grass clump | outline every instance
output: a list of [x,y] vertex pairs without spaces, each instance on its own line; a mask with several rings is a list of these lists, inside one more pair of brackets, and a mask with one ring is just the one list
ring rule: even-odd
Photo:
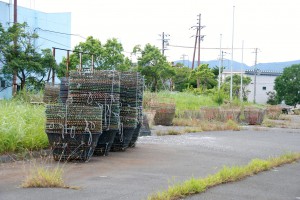
[[173,186],[169,186],[169,188],[165,191],[159,192],[155,194],[148,196],[148,200],[173,200],[180,199],[193,194],[200,193],[205,191],[211,187],[216,186],[220,184],[237,181],[253,175],[263,171],[269,170],[275,167],[294,162],[300,159],[300,153],[288,153],[278,157],[273,157],[266,160],[258,159],[254,159],[244,166],[237,166],[229,167],[225,166],[218,172],[212,175],[210,175],[204,178],[192,178],[182,183],[178,183]]
[[54,188],[70,188],[64,184],[63,177],[62,178],[63,172],[63,168],[58,166],[54,168],[50,169],[42,166],[38,167],[34,167],[30,172],[30,173],[22,184],[21,186],[24,188],[40,187],[41,188],[51,187]]
[[0,100],[0,108],[1,112],[0,119],[0,154],[11,152],[20,152],[26,149],[30,150],[34,150],[43,148],[48,147],[48,141],[47,136],[45,133],[45,116],[44,112],[45,110],[44,106],[38,105],[32,105],[29,103],[13,100]]
[[198,130],[205,131],[215,131],[228,130],[232,130],[236,131],[240,130],[240,128],[237,123],[232,120],[228,120],[226,123],[217,121],[205,121],[197,119],[176,118],[175,118],[173,121],[173,125],[176,126],[187,126],[195,128],[195,126]]

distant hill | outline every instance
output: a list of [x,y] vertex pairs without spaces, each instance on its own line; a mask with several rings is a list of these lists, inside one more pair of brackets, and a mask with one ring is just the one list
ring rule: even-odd
[[[255,66],[259,69],[263,71],[273,71],[282,72],[285,67],[288,67],[294,64],[300,64],[300,60],[294,60],[296,61],[279,62],[263,63],[259,63]],[[242,66],[243,67],[243,71],[248,70],[250,70],[254,68],[254,66],[249,66],[245,64],[242,65],[242,63],[234,61],[233,62],[233,71],[240,71]],[[204,61],[200,63],[210,64],[209,65],[209,67],[212,68],[212,67],[219,66],[219,60],[213,60],[209,61]],[[224,60],[223,62],[223,66],[225,67],[224,71],[230,71],[230,68],[231,60]],[[192,62],[187,60],[184,63],[185,66],[189,66],[191,68],[192,66]],[[174,62],[175,64],[178,63],[182,63],[182,60],[179,60]],[[195,62],[195,67],[197,66],[197,62]]]

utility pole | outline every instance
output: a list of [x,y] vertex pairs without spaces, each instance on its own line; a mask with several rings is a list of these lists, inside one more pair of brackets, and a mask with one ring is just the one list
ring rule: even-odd
[[[55,70],[53,67],[52,72],[52,84],[54,87],[55,83]],[[52,48],[52,54],[55,61],[55,55],[56,57],[55,53],[56,55],[56,49],[54,48]],[[49,72],[50,74],[50,71]]]
[[241,73],[240,71],[241,75],[240,73],[241,78],[240,87],[240,101],[243,102],[243,67],[244,63],[243,65],[243,59],[244,45],[244,41],[242,41],[242,56],[241,60],[242,58],[241,63]]
[[198,17],[198,21],[196,26],[194,26],[190,27],[196,29],[195,43],[193,56],[192,69],[194,69],[195,56],[197,45],[198,42],[198,61],[197,63],[199,67],[200,63],[200,45],[202,40],[203,42],[204,35],[201,35],[201,29],[205,27],[206,26],[201,26],[201,14],[197,15]]
[[233,17],[232,32],[232,40],[231,55],[231,64],[230,73],[231,71],[230,75],[231,79],[230,77],[230,102],[232,102],[233,98],[233,56],[234,40],[234,20],[235,6],[233,6]]
[[185,57],[189,55],[184,54],[183,53],[181,57],[182,59],[183,67],[185,64]]
[[162,40],[162,55],[164,55],[165,50],[169,50],[166,48],[169,44],[169,39],[166,38],[170,36],[170,35],[163,32],[162,33],[160,36],[162,37],[161,42]]
[[[13,73],[13,80],[12,95],[15,96],[17,92],[17,69],[15,69]],[[14,0],[14,24],[16,24],[18,22],[17,17],[17,0]],[[14,40],[14,44],[15,50],[16,52],[17,44],[17,39],[15,36]]]
[[219,67],[218,82],[218,91],[220,91],[221,81],[221,68],[222,66],[221,65],[222,61],[221,60],[223,59],[222,54],[222,48],[221,50],[222,44],[222,34],[220,34],[220,52],[219,57],[220,55],[219,60]]
[[254,95],[253,102],[255,105],[256,101],[256,78],[258,70],[256,66],[257,64],[257,58],[258,48],[255,48],[255,53],[254,51],[255,55],[255,59],[254,70]]

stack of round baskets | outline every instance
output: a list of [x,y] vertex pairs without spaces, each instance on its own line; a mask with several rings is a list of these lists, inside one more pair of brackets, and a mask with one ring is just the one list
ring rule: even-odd
[[87,73],[83,72],[71,71],[69,75],[69,99],[73,104],[78,105],[83,105],[96,107],[97,106],[103,108],[102,119],[103,132],[100,137],[96,148],[93,155],[107,155],[109,151],[114,140],[116,134],[120,128],[120,115],[119,117],[120,109],[120,73],[116,71],[104,70],[96,70],[92,73]]
[[63,160],[69,161],[70,160],[76,160],[85,161],[89,160],[93,153],[98,142],[98,140],[102,132],[102,107],[81,106],[77,105],[59,104],[54,104],[52,105],[46,105],[46,131],[49,141],[50,145],[52,146],[53,154],[54,159],[58,161]]
[[142,76],[137,72],[122,72],[121,75],[120,86],[121,84],[121,108],[120,112],[121,122],[121,129],[115,138],[112,147],[112,151],[118,151],[125,150],[129,145],[134,146],[138,136],[142,121],[142,105],[143,93],[144,81]]

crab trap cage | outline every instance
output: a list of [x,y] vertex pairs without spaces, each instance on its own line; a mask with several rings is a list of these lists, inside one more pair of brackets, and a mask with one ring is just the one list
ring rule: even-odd
[[142,76],[137,72],[121,72],[121,78],[120,82],[121,88],[120,99],[121,105],[120,114],[121,124],[121,128],[114,140],[112,147],[112,151],[123,151],[131,144],[129,143],[135,144],[136,141],[139,134],[139,128],[138,124],[142,122],[142,107],[143,95],[144,81]]
[[48,137],[50,145],[52,146],[53,158],[57,161],[67,161],[74,160],[85,161],[89,160],[93,153],[98,142],[100,136],[102,132],[102,107],[82,106],[78,105],[66,104],[55,104],[51,105],[46,105],[46,133]]
[[47,104],[53,104],[59,102],[60,86],[60,85],[55,84],[57,85],[48,84],[48,82],[45,86],[44,91],[43,102]]
[[97,106],[103,106],[102,115],[102,120],[103,132],[100,137],[96,148],[94,152],[94,156],[107,155],[109,151],[114,139],[116,134],[120,128],[120,115],[119,117],[120,109],[120,73],[116,71],[104,70],[96,70],[92,73],[88,72],[89,73],[84,72],[72,71],[69,74],[69,99],[74,105]]

